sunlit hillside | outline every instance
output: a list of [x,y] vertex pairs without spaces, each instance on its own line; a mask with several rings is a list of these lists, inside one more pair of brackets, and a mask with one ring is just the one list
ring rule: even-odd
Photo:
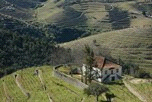
[[[130,1],[113,3],[109,3],[106,5],[111,5],[114,7],[116,7],[123,11],[127,11],[128,13],[128,17],[120,19],[110,22],[109,15],[109,10],[105,9],[105,3],[97,2],[84,2],[76,3],[64,6],[65,5],[64,0],[62,0],[58,2],[54,2],[51,0],[49,0],[43,4],[45,5],[35,10],[35,16],[38,22],[42,22],[46,24],[53,24],[58,25],[64,27],[79,27],[86,28],[95,29],[98,31],[106,31],[113,28],[112,25],[114,23],[126,23],[126,21],[125,21],[127,18],[130,19],[130,24],[128,21],[129,26],[136,26],[150,25],[152,22],[152,20],[143,16],[142,13],[136,6],[137,5],[135,1]],[[132,16],[136,16],[136,18],[132,20]]]
[[[36,67],[24,69],[11,74],[4,77],[0,79],[0,98],[1,102],[11,101],[16,102],[48,102],[50,99],[54,101],[55,102],[60,102],[64,100],[64,101],[69,102],[81,102],[83,98],[83,101],[86,102],[93,102],[95,101],[95,97],[93,96],[88,96],[83,93],[83,90],[77,88],[57,78],[52,76],[52,67],[50,66],[45,66],[41,67]],[[115,102],[141,102],[136,97],[129,92],[127,88],[124,87],[124,85],[115,84],[113,85],[107,85],[107,86],[110,90],[110,91],[116,95],[115,99],[114,97]],[[34,73],[36,69],[40,71],[41,72],[39,76],[35,75],[34,74]],[[100,95],[99,100],[100,100],[106,101],[105,100],[102,95],[101,97]],[[19,75],[18,76],[15,80],[15,74]],[[46,89],[45,91],[44,89],[44,85]],[[126,99],[127,96],[127,101]]]
[[[83,49],[85,44],[88,44],[93,47],[94,50],[98,49],[101,46],[109,49],[110,51],[109,55],[110,54],[113,58],[119,59],[119,58],[126,62],[130,61],[138,65],[139,65],[139,67],[144,69],[145,70],[151,71],[152,65],[152,29],[150,28],[145,29],[137,28],[130,28],[128,29],[120,30],[103,33],[84,38],[62,44],[60,45],[66,48],[79,49]],[[94,44],[93,40],[96,40],[96,44]],[[94,46],[97,45],[99,46]]]

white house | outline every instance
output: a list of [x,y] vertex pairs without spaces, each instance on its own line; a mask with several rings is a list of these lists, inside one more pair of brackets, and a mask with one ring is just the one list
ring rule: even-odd
[[[105,59],[104,57],[100,56],[96,56],[94,62],[93,67],[93,71],[91,72],[94,79],[95,80],[99,81],[100,82],[108,82],[117,80],[121,78],[122,74],[122,67],[119,65]],[[86,68],[87,68],[86,64],[83,64],[82,69],[83,75],[85,75]]]

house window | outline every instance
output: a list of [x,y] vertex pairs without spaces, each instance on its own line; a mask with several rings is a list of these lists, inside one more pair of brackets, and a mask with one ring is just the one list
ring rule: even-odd
[[116,69],[117,74],[119,71],[119,69]]
[[107,74],[107,70],[105,70],[105,74]]
[[113,74],[113,70],[111,70],[111,74]]

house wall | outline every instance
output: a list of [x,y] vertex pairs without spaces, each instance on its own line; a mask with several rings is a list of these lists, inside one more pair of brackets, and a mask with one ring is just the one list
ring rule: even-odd
[[[113,69],[105,68],[101,71],[100,69],[93,67],[93,72],[92,73],[97,81],[101,82],[105,80],[104,79],[108,76],[109,76],[108,79],[108,81],[112,81],[112,77],[116,78],[113,80],[118,80],[119,78],[117,75],[121,76],[122,74],[122,67],[120,66],[119,68],[115,68]],[[82,67],[83,75],[85,75],[86,67],[85,63]],[[111,70],[113,70],[113,74],[112,75]],[[108,71],[107,72],[107,73],[104,72]],[[118,73],[117,70],[117,69],[118,69]]]

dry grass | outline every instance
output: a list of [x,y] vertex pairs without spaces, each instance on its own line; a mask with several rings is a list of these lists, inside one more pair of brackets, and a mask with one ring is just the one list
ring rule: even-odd
[[[78,27],[86,29],[91,29],[92,33],[95,28],[98,32],[103,31],[107,31],[108,29],[112,29],[112,24],[107,22],[100,22],[102,21],[106,19],[107,19],[108,11],[105,10],[105,7],[103,3],[95,2],[89,2],[77,4],[70,5],[69,7],[73,9],[73,11],[69,11],[65,13],[66,10],[61,7],[57,7],[57,5],[59,5],[63,3],[64,1],[62,0],[57,3],[55,3],[51,0],[48,0],[45,4],[44,2],[44,6],[39,8],[35,10],[35,14],[37,14],[36,22],[37,21],[46,24],[56,24],[60,26],[73,27]],[[152,20],[143,16],[142,17],[142,12],[140,11],[134,6],[136,2],[134,1],[130,1],[128,2],[120,2],[112,4],[114,6],[119,8],[123,10],[127,10],[129,13],[133,12],[139,14],[135,15],[138,17],[135,19],[131,19],[130,27],[131,26],[142,26],[143,28],[143,25],[151,25],[152,21]],[[76,14],[79,12],[83,14],[83,15],[81,18],[81,14]],[[70,15],[73,13],[78,16],[76,16]],[[129,14],[129,16],[132,16],[132,14]]]
[[[79,49],[83,49],[85,44],[89,44],[93,49],[97,50],[101,47],[100,46],[108,48],[110,51],[110,55],[115,58],[117,59],[120,57],[124,62],[129,61],[139,65],[141,69],[142,68],[145,68],[150,70],[151,67],[152,69],[152,59],[151,61],[152,56],[148,54],[150,54],[152,53],[152,49],[150,48],[149,48],[152,44],[152,29],[140,29],[131,28],[122,30],[114,31],[94,35],[84,38],[69,42],[61,44],[59,45],[66,48],[70,48],[75,50]],[[99,46],[96,46],[93,44],[93,40],[97,40],[96,41]],[[149,59],[146,58],[148,57]]]

